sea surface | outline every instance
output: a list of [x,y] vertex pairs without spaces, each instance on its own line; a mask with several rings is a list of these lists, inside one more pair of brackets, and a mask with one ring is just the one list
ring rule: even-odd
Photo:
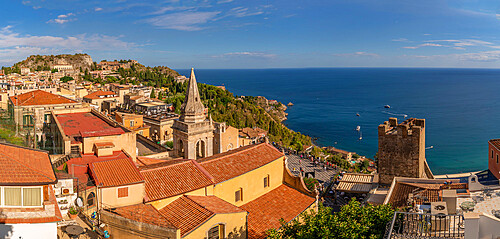
[[[434,174],[457,173],[487,169],[488,139],[500,138],[500,69],[444,69],[410,68],[305,68],[303,69],[263,69],[227,70],[195,69],[198,82],[216,85],[223,85],[236,95],[264,96],[269,99],[275,99],[285,104],[291,101],[294,105],[288,109],[288,119],[284,122],[289,128],[317,138],[316,143],[321,146],[333,146],[373,158],[378,149],[377,126],[392,117],[397,117],[401,121],[406,116],[426,119],[426,158]],[[178,70],[178,72],[189,77],[189,70]],[[354,130],[360,125],[361,133]],[[383,105],[390,105],[391,109],[386,109]]]

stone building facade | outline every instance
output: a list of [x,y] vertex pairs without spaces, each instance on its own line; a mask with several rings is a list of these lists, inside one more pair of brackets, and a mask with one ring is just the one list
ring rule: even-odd
[[181,106],[181,115],[179,119],[175,121],[172,127],[173,131],[174,147],[174,152],[177,156],[189,159],[194,159],[206,157],[213,155],[213,148],[214,128],[212,120],[207,120],[205,113],[204,115],[205,108],[201,101],[197,84],[194,72],[192,68],[184,103]]
[[429,178],[434,178],[427,164],[425,156],[425,119],[421,119],[411,118],[399,124],[397,118],[390,118],[378,127],[378,168],[380,183],[386,185],[392,183],[394,177]]

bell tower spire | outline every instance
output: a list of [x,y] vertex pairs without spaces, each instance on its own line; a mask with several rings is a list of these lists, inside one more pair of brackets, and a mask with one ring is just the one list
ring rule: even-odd
[[186,93],[185,99],[180,109],[181,113],[180,120],[189,123],[193,123],[205,121],[206,117],[204,114],[205,107],[203,105],[201,101],[194,71],[194,68],[192,68],[187,90]]

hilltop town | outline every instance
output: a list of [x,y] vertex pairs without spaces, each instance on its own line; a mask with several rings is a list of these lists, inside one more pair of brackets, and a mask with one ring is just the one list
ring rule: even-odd
[[395,117],[378,125],[378,152],[375,160],[333,147],[319,148],[311,143],[311,138],[284,126],[286,105],[263,97],[235,96],[221,86],[212,86],[198,83],[194,69],[185,77],[167,67],[146,67],[133,60],[123,60],[94,62],[85,54],[55,56],[32,56],[0,71],[0,136],[5,142],[0,143],[0,160],[4,169],[0,175],[0,220],[6,235],[15,238],[293,238],[299,235],[309,238],[482,238],[486,235],[499,236],[500,174],[500,141],[494,138],[488,142],[488,170],[450,175],[434,175],[426,160],[426,119],[409,118],[401,122]]

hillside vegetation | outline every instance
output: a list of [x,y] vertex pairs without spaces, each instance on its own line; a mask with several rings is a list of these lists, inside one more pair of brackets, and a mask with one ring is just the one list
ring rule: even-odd
[[91,57],[87,54],[76,54],[72,55],[66,54],[60,55],[33,55],[22,61],[14,64],[11,68],[12,72],[20,73],[20,68],[30,68],[31,71],[50,71],[54,65],[67,64],[72,65],[74,69],[81,69],[81,71],[88,70],[92,68],[93,62]]

